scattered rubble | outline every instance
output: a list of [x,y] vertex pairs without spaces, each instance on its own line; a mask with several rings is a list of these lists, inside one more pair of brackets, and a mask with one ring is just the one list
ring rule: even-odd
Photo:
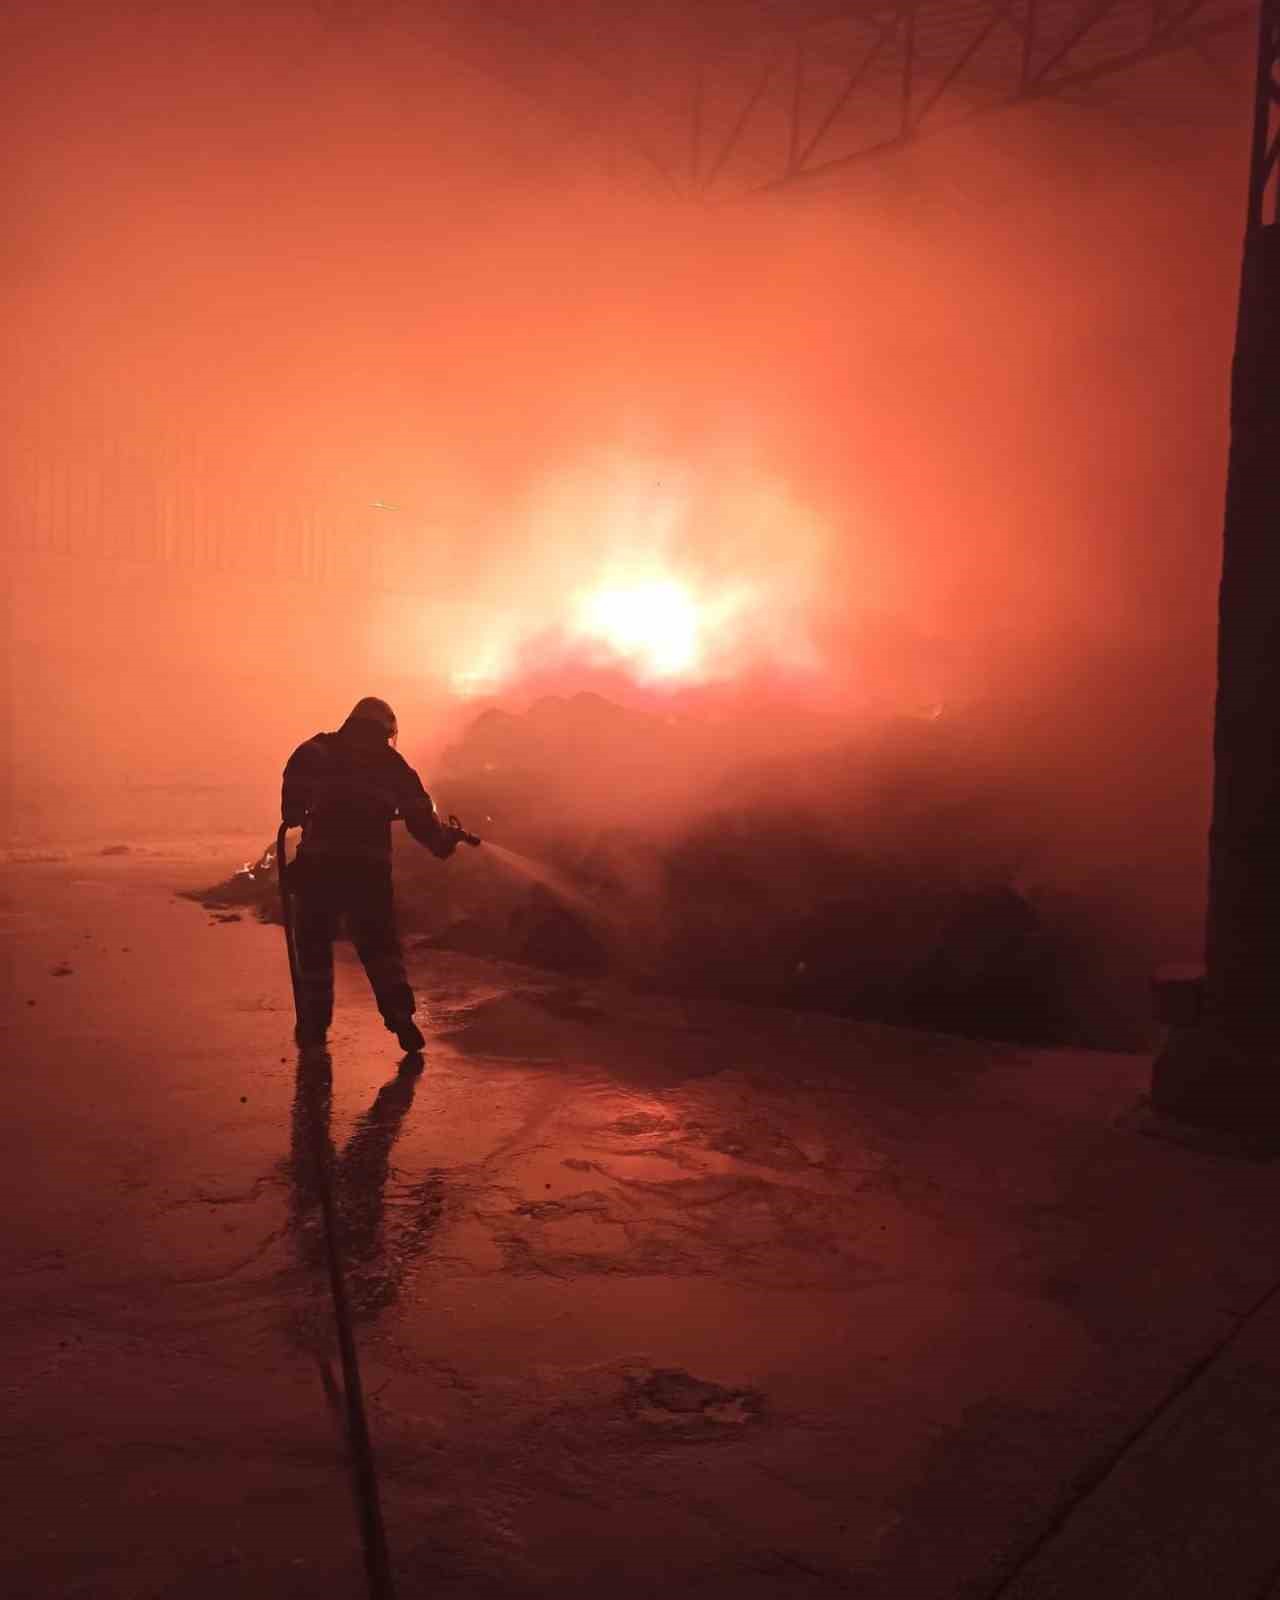
[[739,1426],[762,1417],[764,1409],[764,1398],[757,1390],[728,1388],[696,1377],[679,1368],[655,1369],[646,1375],[627,1375],[625,1405],[631,1415],[639,1420],[677,1429],[701,1428],[708,1424],[715,1426]]

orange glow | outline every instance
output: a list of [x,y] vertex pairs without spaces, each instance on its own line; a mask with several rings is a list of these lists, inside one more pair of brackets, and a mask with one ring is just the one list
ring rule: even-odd
[[[443,629],[434,615],[425,628],[421,608],[406,607],[405,622],[418,660],[455,638],[446,669],[453,692],[469,698],[536,682],[544,694],[553,680],[559,693],[612,673],[617,681],[661,692],[725,683],[764,669],[811,672],[818,666],[813,627],[825,602],[827,571],[835,533],[826,516],[800,498],[784,475],[751,460],[615,450],[586,453],[577,461],[541,475],[512,507],[509,561],[486,567],[487,603],[466,613],[453,604]],[[862,578],[864,598],[874,600],[876,573],[869,558]],[[393,641],[393,630],[383,629],[383,644]]]
[[645,677],[672,678],[687,675],[697,669],[701,661],[703,616],[689,589],[674,580],[647,582],[633,587],[603,588],[585,596],[578,607],[577,631],[591,638],[601,640],[620,656],[630,661]]

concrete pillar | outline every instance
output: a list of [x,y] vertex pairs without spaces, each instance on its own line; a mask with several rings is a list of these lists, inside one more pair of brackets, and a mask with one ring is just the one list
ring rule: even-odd
[[1156,1109],[1185,1121],[1225,1130],[1258,1147],[1280,1154],[1280,223],[1264,221],[1264,209],[1275,180],[1276,137],[1271,130],[1280,52],[1280,0],[1263,0],[1254,156],[1232,389],[1231,435],[1219,610],[1218,682],[1214,742],[1215,771],[1204,976],[1189,1007],[1184,979],[1162,996],[1169,1039],[1154,1068],[1151,1100]]

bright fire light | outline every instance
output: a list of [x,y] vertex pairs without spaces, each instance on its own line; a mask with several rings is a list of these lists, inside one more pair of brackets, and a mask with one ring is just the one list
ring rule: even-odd
[[676,581],[652,581],[628,588],[603,588],[584,597],[578,606],[577,631],[605,643],[615,652],[631,661],[648,676],[669,678],[688,673],[700,665],[700,611],[691,593]]
[[529,681],[544,686],[553,679],[567,690],[577,673],[585,682],[594,674],[665,690],[722,683],[766,666],[811,671],[817,663],[809,621],[822,613],[831,531],[783,482],[748,462],[727,467],[633,456],[619,450],[549,472],[530,488],[515,517],[510,559],[488,574],[483,604],[450,608],[460,625],[441,632],[435,647],[447,660],[448,677],[461,697],[492,695]]

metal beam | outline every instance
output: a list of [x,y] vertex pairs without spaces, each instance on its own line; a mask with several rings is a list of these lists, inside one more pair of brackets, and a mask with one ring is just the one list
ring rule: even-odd
[[[976,18],[969,0],[848,0],[843,4],[782,5],[753,0],[706,0],[694,5],[634,4],[623,14],[603,0],[583,0],[570,11],[491,0],[488,6],[460,11],[454,37],[465,53],[468,44],[488,51],[487,69],[499,71],[503,45],[494,28],[505,29],[516,55],[510,72],[528,92],[532,49],[578,73],[583,105],[607,106],[620,138],[675,189],[699,195],[779,187],[813,178],[914,136],[945,95],[958,119],[1073,88],[1243,26],[1255,15],[1255,5],[1222,0],[1067,0],[1046,13],[1042,0],[997,0]],[[784,130],[773,179],[760,180],[765,102],[785,96],[773,110]],[[622,87],[616,56],[633,40],[643,40],[647,71]],[[1014,60],[991,56],[986,47],[1004,23],[1021,43]],[[738,100],[725,128],[710,115],[713,75],[720,112]],[[824,159],[843,126],[858,148]],[[734,183],[735,160],[755,135],[749,171]],[[837,67],[845,76],[833,99],[824,84]],[[671,85],[686,85],[683,112],[670,97]],[[562,86],[546,93],[565,112]],[[890,94],[897,96],[896,112],[884,105]]]

